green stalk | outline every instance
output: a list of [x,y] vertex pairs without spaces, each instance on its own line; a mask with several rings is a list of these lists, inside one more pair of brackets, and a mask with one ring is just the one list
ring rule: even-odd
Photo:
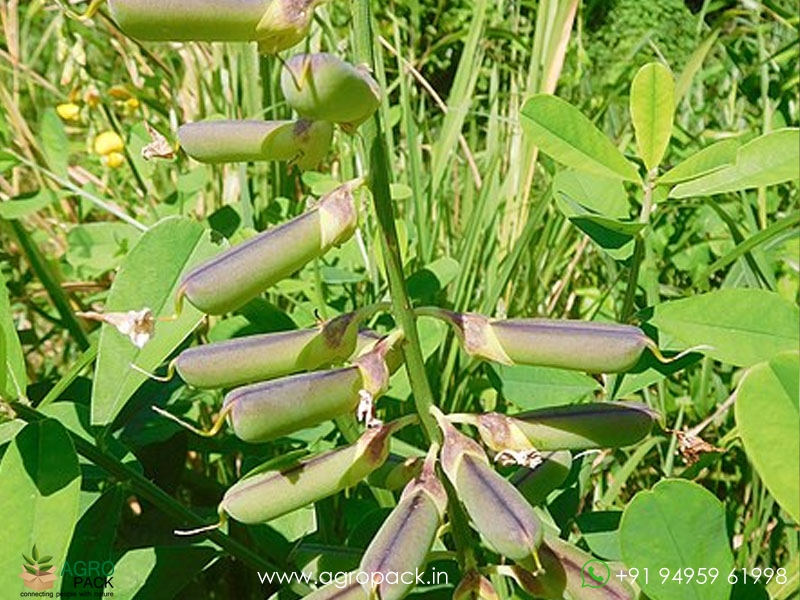
[[[434,404],[433,394],[427,377],[416,324],[416,320],[406,288],[389,184],[390,169],[379,110],[361,129],[369,165],[369,185],[379,226],[383,254],[395,320],[404,333],[406,342],[402,347],[410,385],[414,395],[415,405],[427,437],[431,441],[440,441],[440,432],[428,409]],[[364,63],[372,66],[376,64],[374,51],[369,0],[355,0],[352,10],[355,41],[354,47],[356,63]]]
[[[429,409],[435,404],[427,376],[416,325],[416,317],[406,290],[389,186],[389,168],[385,139],[382,132],[381,118],[379,111],[361,127],[365,147],[369,156],[369,184],[379,225],[383,254],[392,302],[393,314],[405,337],[403,348],[405,363],[410,385],[414,395],[415,405],[428,441],[441,443],[441,432]],[[475,564],[474,545],[467,518],[457,498],[446,479],[442,477],[448,493],[448,513],[451,523],[453,540],[456,546],[461,567],[465,569]],[[357,62],[375,66],[370,0],[355,0],[352,6],[355,57]]]
[[9,222],[19,243],[25,254],[32,269],[45,288],[56,309],[59,314],[64,325],[83,352],[88,349],[90,345],[88,338],[80,323],[78,322],[70,305],[69,299],[63,290],[60,283],[36,245],[30,238],[27,232],[18,220],[14,220]]
[[[631,258],[631,266],[624,298],[623,307],[621,313],[621,322],[627,322],[633,313],[635,308],[635,299],[641,264],[645,257],[645,239],[641,231],[636,236],[633,255]],[[653,205],[653,190],[655,186],[655,179],[658,175],[657,168],[648,173],[644,185],[644,195],[639,220],[642,223],[648,224]]]

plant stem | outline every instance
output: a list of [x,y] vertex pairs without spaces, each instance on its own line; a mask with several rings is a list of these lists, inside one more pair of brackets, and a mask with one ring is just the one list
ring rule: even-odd
[[[635,299],[641,264],[645,256],[645,240],[641,231],[636,235],[633,255],[631,259],[631,266],[621,313],[621,322],[627,322],[635,310]],[[657,174],[657,169],[652,169],[647,175],[643,190],[644,194],[639,219],[641,223],[648,225],[653,206],[653,191]]]
[[[416,320],[406,288],[389,184],[389,166],[380,115],[377,111],[372,119],[362,126],[362,134],[368,157],[370,189],[379,226],[383,254],[395,319],[405,335],[405,342],[402,347],[410,385],[415,399],[415,405],[427,437],[432,441],[440,441],[440,432],[428,409],[434,404],[433,394],[427,377],[416,324]],[[374,66],[375,60],[369,0],[355,0],[352,10],[356,61]]]
[[91,346],[86,334],[81,325],[77,320],[71,307],[70,302],[57,277],[25,229],[19,221],[13,220],[10,225],[21,247],[25,254],[32,269],[43,285],[58,312],[65,327],[83,352]]

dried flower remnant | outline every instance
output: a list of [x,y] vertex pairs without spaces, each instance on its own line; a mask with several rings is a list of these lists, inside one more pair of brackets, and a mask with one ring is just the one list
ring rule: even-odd
[[149,160],[153,158],[157,158],[170,159],[174,158],[175,154],[174,150],[166,138],[157,130],[145,121],[144,125],[152,141],[144,146],[141,151],[141,155],[145,160]]
[[154,336],[155,322],[152,311],[148,308],[137,311],[102,313],[93,311],[77,312],[77,315],[87,319],[106,323],[116,328],[120,333],[129,337],[131,341],[136,347],[141,348]]
[[685,431],[674,430],[673,432],[676,436],[678,441],[678,446],[677,450],[686,464],[691,466],[696,464],[704,454],[711,453],[725,453],[724,449],[715,446],[707,442],[698,435],[689,430]]

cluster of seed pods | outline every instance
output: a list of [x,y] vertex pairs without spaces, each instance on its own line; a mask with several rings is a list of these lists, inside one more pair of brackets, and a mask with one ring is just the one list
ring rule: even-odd
[[[407,596],[414,584],[388,578],[389,573],[411,572],[424,567],[447,514],[446,477],[474,529],[489,549],[514,563],[509,572],[521,588],[542,598],[589,597],[580,584],[580,567],[590,556],[548,532],[533,508],[566,479],[572,460],[571,451],[629,446],[648,436],[656,415],[642,404],[597,402],[510,415],[496,413],[447,415],[433,408],[443,443],[432,444],[424,461],[403,461],[389,455],[389,438],[414,418],[403,418],[384,425],[374,421],[355,443],[324,453],[256,470],[229,488],[218,507],[222,519],[232,518],[247,524],[264,523],[341,491],[366,478],[392,490],[405,485],[399,501],[363,554],[358,571],[370,576],[342,588],[331,585],[313,592],[309,598],[377,598],[395,600]],[[184,350],[171,365],[188,384],[200,388],[230,388],[217,423],[202,435],[214,435],[229,421],[235,435],[246,442],[264,442],[357,410],[371,416],[371,407],[361,406],[387,391],[390,374],[399,367],[398,334],[381,339],[358,330],[367,313],[359,311],[330,320],[316,328],[237,339]],[[315,168],[327,154],[336,124],[351,133],[375,112],[382,96],[371,74],[330,54],[297,54],[284,62],[280,83],[286,101],[299,117],[292,121],[207,121],[182,125],[177,136],[186,153],[202,163],[285,160],[301,169]],[[354,234],[358,219],[352,191],[362,183],[354,180],[335,189],[304,214],[236,246],[190,271],[184,278],[178,295],[205,313],[219,315],[233,311]],[[596,373],[622,372],[632,368],[647,347],[657,354],[657,346],[638,328],[625,325],[530,319],[502,320],[436,308],[418,311],[449,322],[469,356],[509,364],[538,365]],[[295,46],[307,36],[317,0],[109,0],[112,16],[125,34],[144,41],[255,41],[263,53],[274,54]],[[470,568],[456,589],[457,598],[497,598],[491,583],[478,569]],[[612,581],[608,586],[587,591],[594,599],[627,599],[635,596],[626,585]],[[522,466],[509,480],[494,470],[490,456],[497,462]],[[476,427],[483,446],[454,427],[460,423]]]
[[[281,87],[287,103],[298,115],[297,120],[260,121],[256,120],[211,120],[185,124],[178,129],[178,140],[186,153],[200,163],[217,163],[259,161],[286,161],[302,170],[314,168],[320,164],[330,148],[335,124],[350,133],[373,114],[380,102],[380,88],[366,69],[349,64],[331,53],[296,54],[285,62],[281,76]],[[135,39],[146,41],[224,41],[257,42],[260,53],[273,55],[296,46],[308,35],[315,8],[326,0],[172,0],[166,3],[160,0],[107,0],[114,20],[123,32]]]

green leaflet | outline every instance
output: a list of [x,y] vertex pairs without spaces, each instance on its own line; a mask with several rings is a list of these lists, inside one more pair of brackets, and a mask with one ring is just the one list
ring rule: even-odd
[[693,180],[678,185],[670,191],[670,197],[677,198],[719,194],[773,185],[787,181],[800,181],[800,128],[783,128],[758,137],[740,147],[734,164]]
[[654,169],[661,161],[667,148],[672,132],[674,108],[674,82],[669,69],[660,63],[649,63],[638,71],[631,85],[630,110],[639,154],[648,170]]
[[[0,511],[14,521],[14,526],[7,530],[0,551],[0,569],[3,574],[3,581],[11,581],[20,572],[21,552],[31,551],[32,563],[39,558],[39,548],[46,553],[58,570],[62,567],[77,519],[81,480],[77,455],[67,431],[59,422],[53,419],[45,419],[25,426],[17,435],[0,464]],[[59,589],[61,579],[57,579],[55,590]]]
[[739,366],[748,366],[769,359],[780,351],[796,349],[799,343],[798,326],[800,319],[798,307],[775,293],[756,289],[724,289],[656,305],[650,322],[661,331],[678,340],[683,344],[671,344],[672,348],[684,349],[694,346],[707,346],[697,350],[717,360]]
[[535,145],[558,161],[571,168],[604,176],[630,181],[639,181],[639,177],[636,169],[592,122],[576,108],[560,98],[545,94],[537,94],[530,98],[524,105],[521,112],[523,129]]
[[745,376],[738,389],[735,407],[736,421],[748,456],[771,493],[782,507],[796,522],[800,520],[800,438],[797,425],[800,414],[798,410],[798,390],[800,386],[800,376],[798,351],[779,354],[769,361],[757,364]]
[[[731,586],[726,579],[734,564],[728,541],[724,506],[713,494],[697,484],[685,480],[665,479],[655,485],[652,490],[639,492],[628,505],[623,514],[620,526],[620,542],[624,563],[630,568],[649,569],[649,582],[638,581],[647,595],[662,600],[728,600]],[[680,569],[693,568],[696,576],[690,582],[670,579],[664,582],[658,575],[661,568],[668,568],[673,576]],[[703,584],[698,572],[701,567],[718,569],[718,575],[712,584],[710,575]]]
[[[124,260],[111,288],[106,305],[106,313],[151,308],[154,318],[173,316],[175,312],[174,298],[183,273],[192,266],[216,253],[219,249],[210,240],[209,233],[199,224],[184,218],[174,217],[162,220],[142,236]],[[95,376],[92,392],[92,424],[110,424],[130,397],[146,379],[146,375],[132,369],[131,363],[149,371],[155,370],[201,320],[203,314],[185,302],[180,318],[172,321],[156,322],[154,337],[140,349],[112,326],[104,324],[101,330]]]

